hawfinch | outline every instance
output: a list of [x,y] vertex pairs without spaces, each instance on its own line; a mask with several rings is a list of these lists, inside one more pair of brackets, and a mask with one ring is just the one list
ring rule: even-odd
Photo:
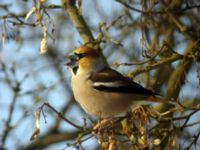
[[87,46],[81,46],[73,51],[73,54],[68,56],[70,61],[66,65],[70,67],[70,70],[72,75],[71,84],[73,93],[76,100],[86,112],[90,115],[103,118],[115,117],[123,114],[137,106],[148,104],[152,102],[160,102],[159,98],[157,98],[158,94],[152,91],[145,88],[127,77],[125,77],[117,71],[110,68],[105,58],[102,53],[98,50]]

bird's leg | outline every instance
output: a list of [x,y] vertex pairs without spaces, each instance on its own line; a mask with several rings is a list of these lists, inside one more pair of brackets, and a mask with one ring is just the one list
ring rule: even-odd
[[117,121],[119,118],[115,118],[117,117],[113,118],[108,118],[101,120],[99,120],[97,124],[93,127],[93,130],[96,134],[98,131],[102,131],[101,130],[106,128],[107,127],[108,127]]

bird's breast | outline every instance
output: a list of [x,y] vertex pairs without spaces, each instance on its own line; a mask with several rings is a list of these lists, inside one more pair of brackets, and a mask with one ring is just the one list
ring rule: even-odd
[[131,106],[132,102],[132,100],[130,100],[130,96],[126,94],[124,96],[123,94],[107,92],[99,91],[93,88],[93,86],[92,81],[86,76],[77,77],[79,76],[72,78],[72,89],[76,100],[87,113],[91,115],[104,118],[117,116],[128,111],[128,110]]

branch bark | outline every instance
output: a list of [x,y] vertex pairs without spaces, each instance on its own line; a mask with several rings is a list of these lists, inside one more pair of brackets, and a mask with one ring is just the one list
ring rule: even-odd
[[32,150],[41,149],[50,145],[51,144],[53,144],[66,141],[72,140],[76,138],[78,136],[79,132],[74,132],[70,133],[68,132],[64,132],[66,133],[50,134],[46,135],[43,137],[42,137],[39,139],[31,143],[25,147],[19,148],[21,150]]
[[91,42],[94,41],[93,35],[92,34],[86,22],[78,9],[75,4],[76,4],[76,0],[62,0],[62,3],[64,8],[68,14],[73,24],[76,28],[82,38],[85,43]]

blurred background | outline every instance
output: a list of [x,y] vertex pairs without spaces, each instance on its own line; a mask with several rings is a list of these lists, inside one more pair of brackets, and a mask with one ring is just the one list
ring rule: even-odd
[[[66,62],[64,56],[80,45],[84,44],[85,40],[80,36],[64,7],[63,8],[64,1],[50,0],[1,0],[0,5],[0,32],[1,36],[0,45],[0,149],[65,149],[69,150],[78,149],[78,147],[70,147],[66,144],[73,143],[80,134],[78,129],[65,122],[47,107],[43,109],[44,113],[41,117],[40,137],[42,142],[31,142],[30,138],[36,128],[34,113],[39,110],[43,103],[47,102],[67,118],[78,125],[83,126],[85,118],[89,127],[92,123],[87,116],[75,101],[72,94],[70,84],[70,74],[68,68],[64,65]],[[100,45],[111,66],[144,86],[157,92],[169,99],[174,100],[179,100],[188,107],[199,106],[200,98],[200,7],[199,0],[161,0],[163,1],[151,0],[147,1],[143,0],[80,0],[75,4],[87,24],[95,39],[99,38],[101,41]],[[200,144],[198,140],[192,144],[195,135],[199,138],[200,130],[200,115],[199,111],[200,107],[193,109],[184,109],[173,115],[176,116],[184,116],[194,112],[189,116],[187,124],[191,125],[183,129],[181,133],[176,135],[176,142],[181,149],[189,146],[192,142],[191,150]],[[98,143],[96,138],[91,138],[79,145],[79,149],[98,149]],[[181,120],[175,124],[182,125],[185,120]],[[167,107],[159,107],[163,112]],[[47,51],[43,54],[42,50]]]

